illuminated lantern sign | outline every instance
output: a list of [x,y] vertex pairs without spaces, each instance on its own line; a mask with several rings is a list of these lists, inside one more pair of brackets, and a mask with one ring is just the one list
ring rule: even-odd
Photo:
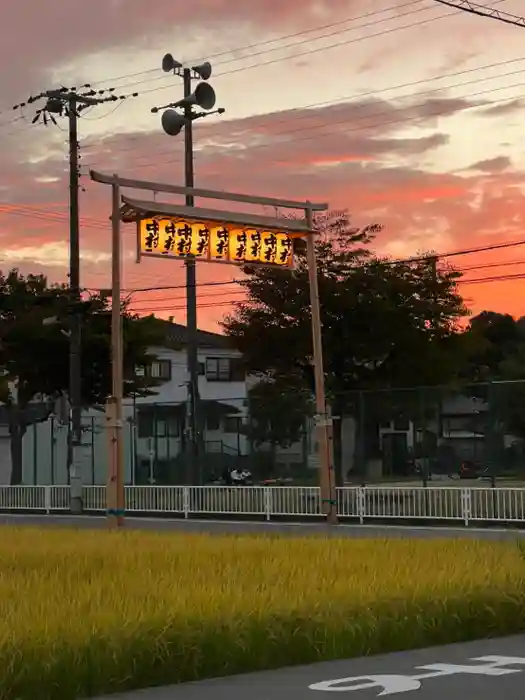
[[138,225],[139,249],[140,256],[153,257],[185,258],[192,255],[197,259],[212,262],[223,262],[233,264],[260,264],[283,267],[293,267],[293,239],[302,237],[301,234],[276,232],[207,222],[198,222],[158,217],[139,220]]

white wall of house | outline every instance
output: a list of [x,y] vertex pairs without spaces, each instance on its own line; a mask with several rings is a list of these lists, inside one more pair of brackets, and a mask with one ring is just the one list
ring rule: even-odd
[[10,483],[11,469],[10,439],[7,427],[0,426],[0,485],[7,485]]
[[[199,374],[199,394],[201,401],[216,401],[232,409],[230,414],[226,413],[219,421],[209,422],[203,426],[207,451],[225,451],[231,453],[247,454],[249,446],[245,437],[239,433],[238,422],[246,420],[247,412],[247,384],[245,379],[232,381],[229,364],[230,360],[240,359],[240,353],[232,349],[200,348],[198,352]],[[126,401],[126,408],[132,416],[134,411],[155,404],[167,406],[184,404],[188,399],[188,388],[189,376],[185,351],[176,351],[163,348],[153,348],[152,353],[158,358],[161,377],[169,362],[171,367],[170,378],[155,389],[154,395]],[[137,429],[137,451],[140,458],[148,457],[153,448],[161,460],[179,454],[181,446],[181,433],[173,420],[164,425],[162,420],[158,419],[156,436],[142,437]]]
[[[149,460],[153,453],[161,460],[177,456],[181,449],[181,435],[176,422],[158,420],[156,434],[148,437],[139,437],[137,425],[133,419],[141,409],[156,404],[160,406],[182,404],[187,401],[188,376],[185,350],[178,351],[162,348],[152,348],[151,352],[160,360],[153,367],[153,374],[170,377],[153,391],[152,396],[124,400],[125,481],[132,484],[136,467],[135,461]],[[197,352],[200,365],[199,390],[201,401],[218,401],[226,407],[226,413],[220,420],[205,426],[204,437],[208,451],[247,454],[249,446],[245,437],[239,434],[238,420],[245,420],[247,413],[247,381],[231,381],[228,372],[228,360],[241,357],[235,350],[202,348]],[[23,480],[24,484],[47,483],[67,484],[67,427],[51,417],[48,421],[30,426],[23,440]],[[91,410],[83,413],[82,479],[85,484],[105,484],[108,464],[108,446],[104,412]],[[0,439],[0,483],[10,483],[11,461],[8,439]],[[169,374],[162,374],[169,365]],[[232,408],[231,415],[227,413],[228,406]]]

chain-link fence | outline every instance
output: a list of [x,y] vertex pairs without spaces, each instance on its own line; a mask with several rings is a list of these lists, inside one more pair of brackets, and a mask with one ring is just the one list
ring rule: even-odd
[[[343,393],[332,397],[333,435],[333,454],[338,485],[384,482],[434,482],[463,478],[481,478],[493,481],[525,478],[525,381],[441,387],[421,387],[402,389],[366,389]],[[126,477],[127,484],[146,485],[206,484],[222,482],[231,470],[249,470],[255,483],[274,480],[305,485],[317,483],[319,460],[316,451],[312,410],[302,404],[293,411],[293,397],[287,396],[286,411],[273,399],[270,405],[251,410],[246,399],[209,402],[201,407],[199,445],[199,457],[196,464],[188,460],[189,441],[185,426],[185,404],[147,403],[126,406],[124,430]],[[23,439],[23,484],[67,484],[68,425],[51,418],[46,421],[29,426]],[[108,439],[103,412],[92,411],[83,416],[82,476],[85,484],[105,484],[108,462]],[[9,437],[6,433],[0,441],[1,482],[8,483],[11,463]]]
[[431,480],[462,478],[484,478],[488,480],[525,477],[525,382],[497,382],[441,387],[365,390],[343,394],[334,400],[334,453],[340,481],[354,481],[368,483],[381,480],[420,480],[424,483]]

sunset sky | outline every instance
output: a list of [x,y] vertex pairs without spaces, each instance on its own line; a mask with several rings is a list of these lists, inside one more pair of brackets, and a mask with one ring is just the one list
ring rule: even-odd
[[[431,250],[441,253],[523,240],[525,151],[522,112],[525,102],[525,29],[452,10],[432,0],[168,0],[49,0],[45,3],[17,0],[4,11],[0,28],[0,143],[3,163],[0,178],[0,268],[45,273],[52,280],[65,281],[68,253],[67,120],[59,119],[59,127],[30,124],[40,102],[18,111],[11,107],[44,89],[90,83],[97,89],[114,88],[116,94],[140,93],[139,97],[86,110],[79,123],[82,171],[81,214],[82,286],[102,289],[110,283],[109,189],[89,181],[88,168],[143,179],[183,183],[183,138],[166,136],[151,108],[182,98],[181,80],[160,70],[162,55],[169,51],[185,65],[209,59],[215,69],[210,81],[226,114],[199,120],[195,125],[195,177],[197,186],[279,197],[328,201],[333,208],[349,208],[355,224],[380,223],[385,227],[374,243],[375,250],[400,258]],[[464,294],[474,312],[485,308],[525,315],[520,289],[525,289],[525,244],[450,259],[465,272]],[[233,301],[242,298],[237,284],[211,285],[241,277],[237,267],[217,264],[198,265],[199,326],[212,330]],[[134,261],[134,227],[125,234],[124,289],[184,285],[184,270],[180,262],[159,260]],[[169,316],[184,324],[184,288],[132,294],[133,310]],[[520,0],[492,0],[486,4],[516,15],[525,15],[525,8]],[[478,281],[501,276],[519,276],[503,281]]]

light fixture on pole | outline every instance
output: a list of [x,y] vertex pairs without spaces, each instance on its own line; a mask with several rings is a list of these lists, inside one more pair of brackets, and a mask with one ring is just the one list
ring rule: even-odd
[[[162,71],[182,77],[183,83],[183,98],[169,104],[152,108],[150,112],[155,113],[162,111],[161,124],[165,133],[170,136],[177,136],[184,128],[185,144],[185,187],[194,188],[193,121],[214,114],[223,114],[226,110],[222,108],[215,109],[216,95],[214,89],[206,82],[199,82],[192,93],[192,80],[208,81],[212,74],[212,66],[208,61],[192,66],[185,66],[174,58],[172,54],[168,53],[162,58]],[[198,347],[196,283],[196,270],[195,259],[190,256],[185,261],[186,268],[187,352],[189,414],[186,425],[189,450],[188,454],[186,480],[189,484],[194,481],[199,452],[200,430],[198,371]],[[186,195],[186,206],[194,207],[193,195]],[[196,106],[203,111],[193,111]]]

